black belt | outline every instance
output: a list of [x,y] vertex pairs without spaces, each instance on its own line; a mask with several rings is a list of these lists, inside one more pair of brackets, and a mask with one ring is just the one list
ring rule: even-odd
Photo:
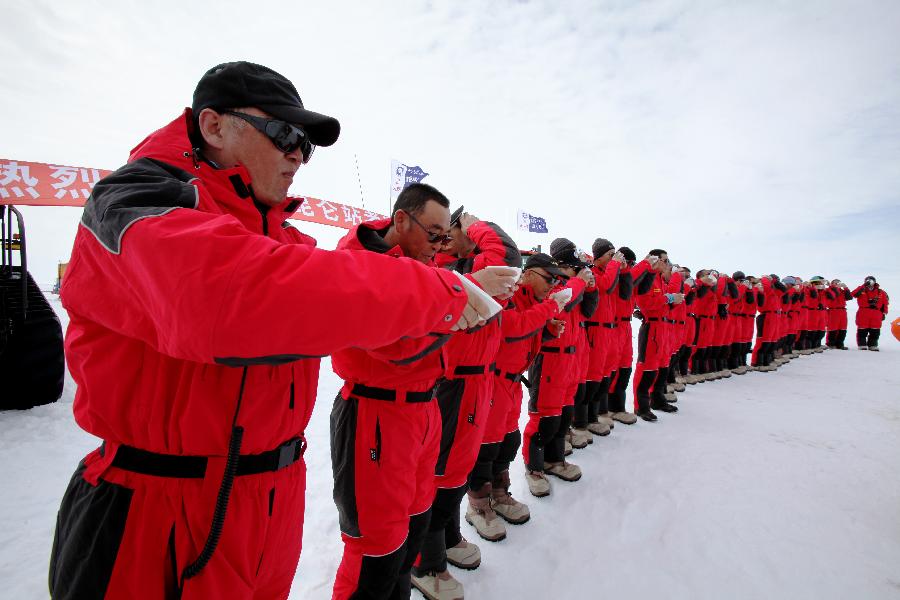
[[495,364],[491,363],[490,365],[461,365],[454,368],[454,375],[480,375],[486,372],[489,373],[495,370]]
[[[396,401],[398,393],[397,390],[366,386],[362,384],[355,384],[351,390],[351,395],[371,399],[387,401]],[[405,393],[405,402],[410,403],[415,403],[430,402],[434,396],[434,391],[432,389],[426,391]]]
[[591,327],[595,327],[600,325],[600,323],[599,322],[587,321],[581,321],[581,326],[586,329]]
[[541,352],[549,353],[553,353],[574,354],[577,350],[577,346],[571,345],[573,346],[567,346],[563,348],[557,347],[542,347]]
[[686,321],[680,320],[679,321],[675,321],[676,324],[681,325],[685,325],[686,323]]
[[676,324],[677,323],[676,320],[670,319],[663,317],[662,320],[664,322],[672,324]]
[[495,369],[494,371],[497,376],[503,377],[509,380],[514,383],[517,383],[521,381],[523,377],[523,373],[518,373],[508,372],[504,373],[499,369]]
[[709,319],[714,318],[713,316],[703,315],[695,315],[699,318],[704,318]]
[[[163,454],[148,451],[125,445],[120,445],[112,462],[112,466],[125,470],[151,476],[178,478],[204,478],[208,461],[207,456],[190,456]],[[302,436],[289,440],[275,449],[255,455],[239,455],[236,476],[252,475],[280,470],[298,461],[304,454],[306,447],[306,440]]]
[[[761,314],[768,314],[772,313],[777,314],[782,314],[782,311],[780,310],[773,311],[769,310],[770,311],[760,311]],[[790,311],[786,311],[784,312],[788,312]]]
[[614,322],[610,323],[601,323],[602,327],[610,329],[614,329],[618,327],[618,323]]
[[629,322],[633,319],[630,317],[620,317],[620,321],[625,322]]

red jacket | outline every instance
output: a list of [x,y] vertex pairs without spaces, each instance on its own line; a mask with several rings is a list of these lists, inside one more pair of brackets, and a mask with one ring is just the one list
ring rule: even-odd
[[667,302],[666,293],[667,284],[663,279],[661,273],[651,273],[652,277],[649,281],[645,280],[644,284],[638,286],[636,299],[638,307],[645,318],[645,323],[649,319],[654,319],[671,318],[671,305]]
[[[346,398],[354,384],[358,383],[373,387],[385,388],[403,391],[427,391],[433,387],[437,379],[444,374],[447,356],[446,345],[451,336],[446,327],[429,332],[422,332],[416,336],[408,336],[376,348],[353,347],[345,348],[334,353],[332,359],[332,370],[346,382],[342,392]],[[389,246],[383,238],[391,224],[391,218],[357,224],[338,243],[337,250],[351,250],[353,254],[364,256],[382,254],[395,257],[395,262],[409,265],[416,264],[413,260],[406,258],[399,246]],[[379,278],[378,282],[372,282],[372,288],[359,299],[353,311],[368,314],[368,303],[387,289],[401,283],[403,287],[415,289],[415,283],[398,279]],[[431,267],[424,268],[452,283],[454,287],[462,289],[457,277],[448,271]],[[408,313],[395,315],[398,320],[412,319],[418,320],[417,307],[408,307]],[[427,304],[428,292],[424,289],[418,294],[423,303]],[[361,310],[360,301],[365,301],[365,310]]]
[[846,287],[830,286],[825,290],[826,300],[826,307],[829,309],[845,310],[847,301],[853,298],[851,292]]
[[[133,152],[128,164],[98,183],[86,205],[60,296],[71,318],[66,339],[67,363],[77,386],[73,414],[81,428],[102,439],[167,454],[226,456],[234,416],[245,431],[241,453],[251,454],[269,450],[304,431],[315,401],[319,363],[318,357],[350,346],[381,347],[403,336],[449,331],[466,305],[465,295],[454,288],[455,276],[408,262],[368,254],[315,250],[313,241],[285,223],[283,210],[258,208],[251,199],[249,173],[242,167],[216,169],[204,162],[193,163],[186,127],[188,112],[143,141]],[[384,281],[404,281],[404,287],[383,285]],[[102,466],[85,474],[92,481]],[[87,461],[95,465],[96,451]],[[363,297],[367,310],[359,309]]]
[[615,260],[610,260],[607,264],[602,267],[593,266],[592,269],[596,282],[596,287],[598,294],[598,304],[595,312],[589,321],[597,323],[612,323],[616,317],[616,303],[615,301],[618,289],[620,263]]
[[533,360],[539,352],[542,342],[542,333],[547,322],[558,315],[557,303],[548,298],[541,302],[536,300],[530,287],[522,286],[517,291],[502,314],[502,331],[503,339],[496,357],[496,368],[506,373],[521,373],[528,369]]
[[[472,255],[446,264],[446,267],[464,274],[480,271],[488,266],[508,266],[521,268],[523,262],[516,243],[496,224],[479,220],[468,228],[468,236],[477,246]],[[454,371],[457,366],[486,366],[494,362],[503,335],[501,331],[501,316],[479,328],[455,333],[447,345],[446,354],[447,359],[445,376],[449,379],[455,377]]]
[[874,309],[886,315],[888,313],[889,301],[888,294],[881,289],[879,284],[875,284],[873,288],[868,290],[863,284],[851,292],[852,296],[857,298],[858,305],[860,309]]

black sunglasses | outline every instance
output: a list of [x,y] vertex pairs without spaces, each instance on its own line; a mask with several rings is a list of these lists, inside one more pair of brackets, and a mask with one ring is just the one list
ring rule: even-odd
[[559,277],[550,275],[545,275],[533,269],[530,269],[532,272],[540,277],[549,285],[554,286],[560,283],[563,280]]
[[224,113],[240,118],[268,137],[275,147],[285,153],[291,153],[299,148],[302,153],[302,164],[308,163],[315,149],[315,145],[311,143],[308,136],[304,130],[294,125],[278,119],[268,119],[235,111],[224,111]]
[[422,229],[426,234],[428,243],[433,244],[438,243],[445,244],[451,241],[453,237],[448,234],[436,234],[427,228],[410,213],[406,213],[408,217]]

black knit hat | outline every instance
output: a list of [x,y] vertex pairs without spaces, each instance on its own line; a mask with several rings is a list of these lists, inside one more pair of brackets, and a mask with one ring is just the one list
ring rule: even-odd
[[623,246],[618,249],[622,253],[625,260],[634,262],[636,260],[636,256],[633,250],[628,247]]
[[551,242],[550,249],[550,255],[562,265],[578,269],[586,266],[576,255],[576,246],[572,241],[566,238],[558,238]]
[[740,271],[733,272],[732,279],[740,281],[741,280],[746,279],[746,276],[744,272]]
[[192,110],[195,117],[205,108],[211,108],[218,111],[243,107],[255,107],[279,119],[303,127],[312,143],[319,146],[331,146],[337,139],[340,132],[340,124],[335,118],[305,109],[302,101],[295,87],[287,78],[264,66],[243,61],[220,64],[207,71],[198,83],[193,95]]
[[606,254],[609,250],[614,249],[614,245],[608,240],[603,238],[596,238],[592,245],[592,252],[595,259]]

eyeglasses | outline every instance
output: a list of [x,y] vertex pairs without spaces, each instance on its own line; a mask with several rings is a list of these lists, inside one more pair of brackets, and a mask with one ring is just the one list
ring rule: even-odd
[[561,278],[549,275],[545,275],[533,269],[529,270],[543,279],[548,285],[555,286],[561,282]]
[[224,111],[224,113],[240,118],[268,137],[275,147],[285,153],[292,153],[299,148],[302,153],[302,164],[308,163],[316,147],[309,139],[308,135],[303,129],[281,120],[264,118],[235,111]]
[[452,236],[448,234],[436,234],[427,228],[410,213],[404,211],[405,214],[426,233],[428,244],[434,244],[438,243],[445,244],[452,241]]

